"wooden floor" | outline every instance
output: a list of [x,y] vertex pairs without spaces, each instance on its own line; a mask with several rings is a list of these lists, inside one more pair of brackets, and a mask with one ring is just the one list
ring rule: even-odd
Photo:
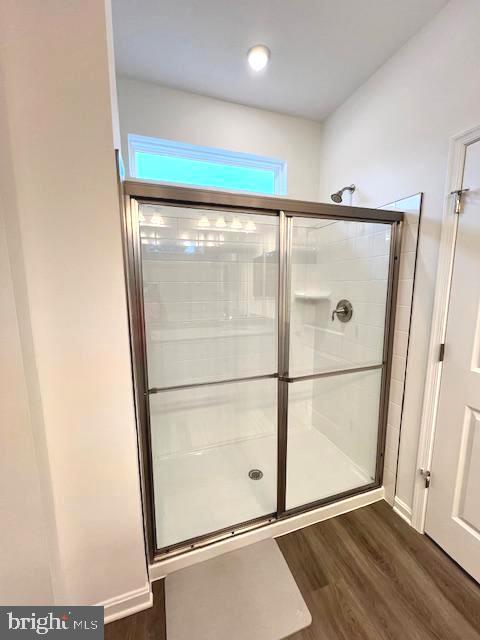
[[104,637],[105,640],[166,640],[165,619],[165,603],[164,580],[158,580],[153,583],[153,592],[154,604],[152,608],[146,610],[106,625]]
[[[289,534],[277,540],[312,615],[313,621],[310,627],[292,636],[289,640],[480,640],[480,587],[472,580],[429,539],[418,534],[393,512],[384,501],[372,505]],[[154,583],[154,608],[105,626],[105,640],[165,640],[163,580]]]

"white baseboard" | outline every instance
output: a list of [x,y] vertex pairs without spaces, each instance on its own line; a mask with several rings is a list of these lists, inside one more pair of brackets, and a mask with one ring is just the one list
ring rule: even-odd
[[411,526],[412,526],[412,509],[403,501],[397,497],[394,497],[394,503],[393,508],[395,512]]
[[347,498],[338,502],[283,520],[278,521],[260,528],[251,530],[237,536],[217,542],[205,547],[196,549],[174,557],[150,565],[149,572],[151,582],[162,578],[173,572],[211,558],[260,541],[269,538],[275,538],[305,527],[384,499],[384,489],[382,487],[365,493]]
[[144,587],[121,595],[97,604],[104,607],[104,622],[106,624],[146,609],[152,607],[153,603],[153,596],[150,583],[148,581]]

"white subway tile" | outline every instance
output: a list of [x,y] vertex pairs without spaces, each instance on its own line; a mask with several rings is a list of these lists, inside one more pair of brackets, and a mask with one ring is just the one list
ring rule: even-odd
[[397,305],[395,317],[395,326],[396,330],[405,332],[409,332],[411,310],[410,306],[404,305]]
[[408,332],[400,331],[396,330],[394,335],[394,339],[393,354],[406,357],[407,356],[408,340],[408,336],[409,336]]
[[416,255],[415,251],[410,251],[405,253],[401,253],[400,260],[399,277],[401,280],[408,279],[412,279],[414,276]]
[[398,381],[403,384],[405,377],[405,373],[406,361],[405,357],[395,356],[395,354],[392,358],[392,378]]
[[398,284],[397,299],[397,304],[400,305],[407,306],[411,305],[413,288],[413,278],[408,279],[400,279]]

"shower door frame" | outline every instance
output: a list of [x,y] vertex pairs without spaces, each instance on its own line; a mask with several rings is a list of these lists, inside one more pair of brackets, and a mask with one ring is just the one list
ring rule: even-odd
[[[138,180],[127,180],[120,184],[123,241],[133,380],[145,538],[150,562],[154,563],[272,523],[379,487],[382,483],[384,453],[392,355],[402,222],[402,212],[330,204],[161,184]],[[148,388],[146,340],[144,316],[141,244],[138,222],[138,204],[154,204],[279,217],[278,312],[278,368],[276,373],[259,376],[188,385],[192,387],[277,377],[277,507],[276,512],[243,522],[159,549],[156,540],[155,510],[149,406],[149,396],[161,390]],[[309,375],[300,379],[309,379],[382,368],[380,396],[375,481],[369,484],[286,510],[286,478],[288,427],[288,385],[296,380],[288,376],[290,291],[289,287],[292,219],[296,217],[383,223],[391,226],[391,234],[382,364],[352,368]]]

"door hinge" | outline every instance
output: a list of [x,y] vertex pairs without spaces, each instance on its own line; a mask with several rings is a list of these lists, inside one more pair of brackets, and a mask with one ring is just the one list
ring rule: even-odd
[[425,487],[427,490],[430,486],[431,480],[431,475],[430,470],[427,470],[422,468],[418,471],[420,471],[420,473],[424,478],[425,483]]
[[439,353],[439,361],[442,362],[443,362],[445,354],[445,343],[441,343],[443,344],[440,344]]
[[461,213],[461,208],[462,196],[464,193],[469,191],[469,188],[464,188],[466,189],[461,189],[455,190],[450,193],[450,195],[455,195],[455,207],[454,211],[457,215]]

